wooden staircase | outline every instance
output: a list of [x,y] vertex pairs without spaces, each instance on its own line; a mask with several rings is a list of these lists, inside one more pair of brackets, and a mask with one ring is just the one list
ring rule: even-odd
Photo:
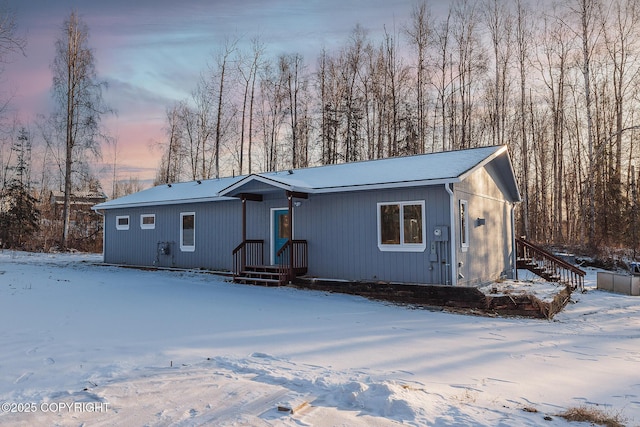
[[233,279],[235,283],[249,284],[267,286],[281,286],[293,281],[298,276],[306,273],[308,260],[306,240],[288,240],[278,252],[276,256],[280,261],[278,265],[264,265],[264,240],[246,240],[233,250],[234,264],[234,272]]
[[516,238],[517,268],[528,270],[548,281],[565,284],[573,289],[580,288],[580,290],[584,290],[584,276],[587,274],[579,268],[554,255],[540,247],[520,238]]
[[247,266],[234,277],[234,282],[238,283],[267,286],[280,286],[286,283],[287,273],[282,271],[281,266],[260,265],[255,266]]

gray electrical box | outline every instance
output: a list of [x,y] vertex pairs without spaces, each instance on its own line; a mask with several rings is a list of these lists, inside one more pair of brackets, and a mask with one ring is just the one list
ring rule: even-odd
[[449,239],[448,227],[446,226],[435,226],[433,232],[433,240],[436,241],[448,241]]
[[438,260],[438,256],[436,242],[434,241],[431,242],[430,255],[430,262],[437,262]]
[[171,253],[171,244],[168,242],[159,242],[158,245],[158,254],[161,255],[170,255]]

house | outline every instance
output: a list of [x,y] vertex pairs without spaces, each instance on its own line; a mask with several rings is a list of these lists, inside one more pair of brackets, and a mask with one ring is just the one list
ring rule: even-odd
[[[108,198],[102,191],[96,189],[84,191],[76,191],[72,193],[69,200],[70,216],[70,234],[73,240],[83,239],[87,245],[89,241],[95,243],[99,246],[88,247],[86,246],[80,248],[86,250],[99,250],[100,238],[100,233],[102,230],[102,218],[91,208],[97,204],[105,202]],[[49,199],[51,210],[47,220],[54,220],[60,224],[63,221],[64,203],[65,196],[63,191],[51,191],[49,194]],[[74,245],[78,245],[77,241]]]
[[297,275],[354,281],[371,281],[473,286],[513,274],[515,267],[514,205],[521,199],[506,145],[248,175],[242,176],[162,185],[97,205],[92,208],[104,215],[104,261],[108,263],[144,266],[194,268],[233,271],[237,281],[274,283],[292,280]]
[[[105,202],[107,200],[107,196],[101,191],[76,191],[71,194],[70,199],[70,204],[72,211],[83,211],[92,214],[91,209],[96,204]],[[55,215],[61,217],[62,215],[64,203],[64,191],[51,191],[49,197],[50,203]]]

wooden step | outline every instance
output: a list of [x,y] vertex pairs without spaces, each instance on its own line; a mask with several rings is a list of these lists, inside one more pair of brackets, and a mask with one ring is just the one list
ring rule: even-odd
[[249,265],[245,266],[244,271],[261,272],[279,272],[280,270],[280,266],[268,265]]
[[234,282],[239,283],[266,286],[281,286],[284,282],[284,278],[279,266],[269,265],[248,265],[234,278]]
[[245,270],[240,273],[241,276],[255,278],[263,278],[274,279],[272,278],[278,279],[281,277],[281,273],[279,272],[254,271],[249,270]]
[[238,283],[247,284],[259,285],[268,286],[280,286],[281,283],[279,279],[263,278],[255,277],[239,276],[234,278],[234,282]]

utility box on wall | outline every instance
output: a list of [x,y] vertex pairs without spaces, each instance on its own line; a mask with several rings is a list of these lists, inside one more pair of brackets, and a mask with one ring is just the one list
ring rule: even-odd
[[633,296],[640,296],[640,277],[636,276],[618,274],[606,272],[597,272],[597,289]]
[[433,237],[434,241],[448,241],[449,239],[448,227],[446,226],[435,226],[433,232]]
[[171,255],[171,243],[167,242],[158,242],[158,255]]

